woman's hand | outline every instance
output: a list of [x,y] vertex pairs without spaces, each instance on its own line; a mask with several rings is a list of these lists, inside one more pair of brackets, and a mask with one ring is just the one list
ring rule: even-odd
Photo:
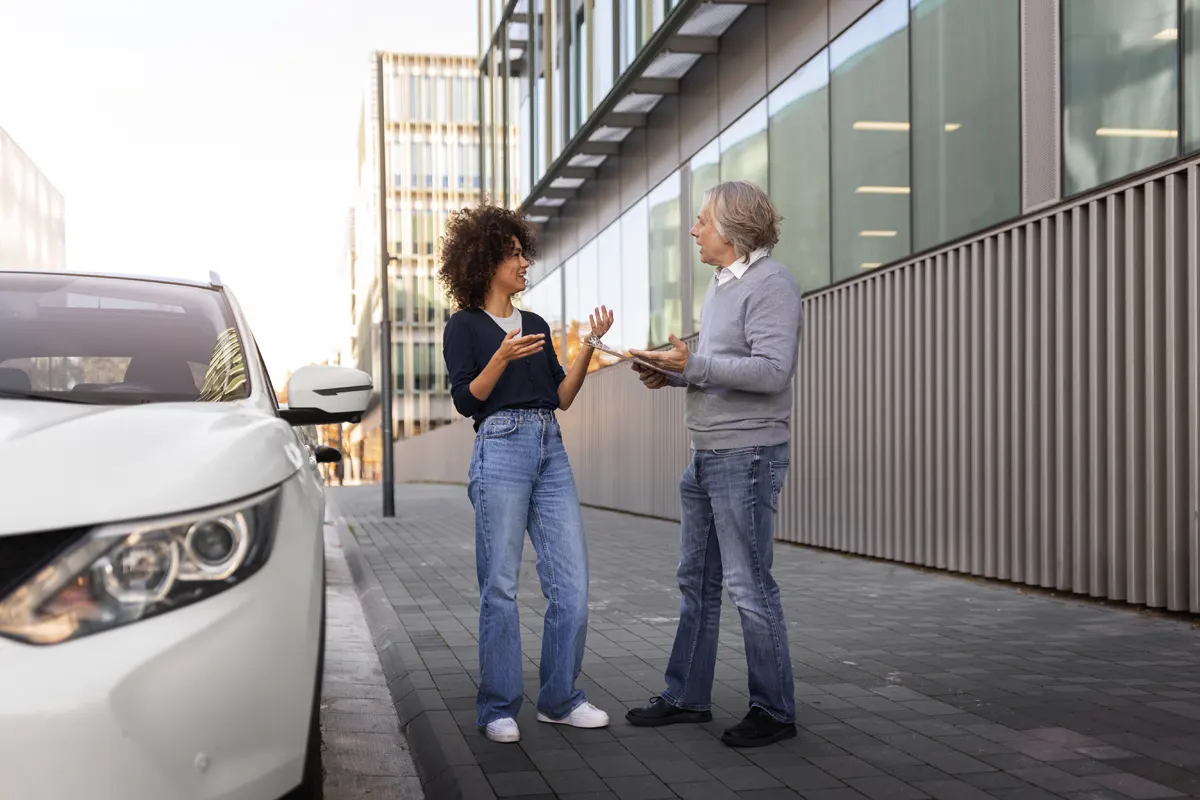
[[591,333],[598,338],[602,338],[612,327],[614,320],[614,315],[612,311],[608,310],[606,306],[602,306],[598,308],[595,308],[593,313],[589,314],[589,321]]
[[526,336],[517,337],[518,330],[513,330],[506,335],[500,347],[493,356],[493,360],[502,365],[530,356],[542,351],[544,344],[544,335],[539,333]]

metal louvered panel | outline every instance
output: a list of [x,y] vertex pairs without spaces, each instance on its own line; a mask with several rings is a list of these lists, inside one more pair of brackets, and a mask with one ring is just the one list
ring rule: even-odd
[[1061,113],[1060,92],[1060,3],[1043,0],[1021,0],[1021,117],[1023,161],[1022,189],[1024,210],[1029,211],[1056,200],[1061,196],[1060,137]]
[[[1200,609],[1200,160],[1196,158],[1061,206],[978,237],[806,297],[795,387],[791,468],[781,500],[777,532],[786,541],[1174,610]],[[678,479],[688,457],[683,391],[646,392],[630,370],[617,366],[591,374],[575,406],[560,416],[583,503],[678,520]],[[471,448],[471,426],[460,423],[398,444],[397,474],[404,480],[464,481]]]

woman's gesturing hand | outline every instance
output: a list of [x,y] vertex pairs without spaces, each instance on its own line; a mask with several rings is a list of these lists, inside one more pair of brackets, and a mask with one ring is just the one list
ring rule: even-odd
[[545,336],[541,333],[518,337],[519,330],[513,330],[508,333],[493,358],[503,365],[537,353],[543,349]]
[[598,338],[602,338],[612,327],[614,320],[614,313],[603,306],[595,309],[589,316],[590,332]]

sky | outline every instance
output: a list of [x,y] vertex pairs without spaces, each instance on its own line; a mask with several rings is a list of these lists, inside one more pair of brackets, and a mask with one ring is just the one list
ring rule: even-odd
[[277,386],[290,369],[331,358],[350,328],[345,252],[347,220],[356,192],[356,146],[361,105],[374,50],[463,55],[477,52],[476,0],[211,0],[205,3],[153,0],[0,0],[0,124],[65,197],[68,270],[205,278],[214,269],[239,298]]

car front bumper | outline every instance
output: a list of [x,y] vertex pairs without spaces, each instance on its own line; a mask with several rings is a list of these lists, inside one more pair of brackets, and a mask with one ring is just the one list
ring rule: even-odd
[[275,544],[268,564],[249,580],[214,597],[154,618],[57,646],[30,646],[0,638],[0,800],[65,800],[72,797],[111,800],[275,800],[301,783],[317,668],[323,569],[322,511],[319,498],[295,476],[284,485]]

